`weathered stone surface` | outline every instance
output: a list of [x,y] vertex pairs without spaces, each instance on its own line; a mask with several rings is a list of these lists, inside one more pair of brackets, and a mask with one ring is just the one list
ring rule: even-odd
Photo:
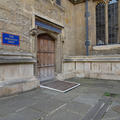
[[[110,91],[113,93],[117,93],[117,91],[119,95],[120,91],[119,87],[120,85],[120,81],[108,81],[104,80],[88,79],[84,79],[74,78],[68,81],[81,83],[81,86],[80,86],[75,89],[64,94],[62,92],[62,94],[58,92],[46,89],[39,88],[34,90],[35,91],[26,92],[22,94],[12,96],[8,97],[0,98],[0,120],[40,120],[38,119],[45,120],[82,120],[91,109],[95,106],[99,99],[101,99],[105,91]],[[115,120],[119,120],[120,116],[120,114],[112,110],[112,106],[120,105],[120,101],[119,96],[117,96],[112,98],[113,103],[105,114],[103,118],[103,120],[108,120],[110,119]],[[112,89],[108,87],[109,85],[113,85]]]
[[[99,78],[112,79],[119,79],[120,72],[119,61],[112,58],[107,59],[101,58],[94,59],[90,58],[88,62],[84,57],[74,62],[72,61],[68,63],[68,62],[63,63],[63,68],[62,65],[62,61],[66,56],[85,55],[86,50],[85,45],[86,36],[85,27],[85,2],[75,5],[73,5],[70,1],[66,0],[61,0],[61,6],[55,4],[51,4],[50,0],[0,0],[0,50],[4,53],[12,53],[10,54],[0,54],[1,57],[5,56],[12,59],[12,61],[7,59],[1,60],[0,59],[1,63],[11,63],[11,65],[0,65],[0,81],[7,81],[18,80],[18,78],[23,79],[35,76],[33,75],[34,71],[33,64],[29,61],[28,57],[37,59],[37,36],[31,36],[30,33],[31,29],[37,28],[38,34],[47,33],[55,37],[56,41],[56,69],[55,74],[59,73],[63,70],[63,74],[57,76],[61,79],[78,76],[82,76]],[[96,47],[96,13],[95,11],[97,3],[96,1],[90,0],[88,4],[88,8],[90,13],[89,22],[89,35],[90,45],[89,49],[91,54],[97,55],[99,54],[103,55],[114,54],[120,54],[120,49],[119,45]],[[20,46],[2,45],[2,39],[1,32],[5,32],[18,35],[20,36]],[[53,24],[58,27],[62,28],[62,33],[57,34],[48,30],[43,29],[36,27],[35,22],[36,17],[40,19],[47,23]],[[33,88],[32,84],[27,88],[23,90]],[[14,58],[16,55],[21,58],[19,60]],[[120,36],[119,33],[118,38],[119,42]],[[27,56],[21,55],[27,53]],[[27,63],[32,65],[30,66],[25,64]],[[13,61],[17,65],[13,65]],[[20,65],[22,61],[23,65]],[[119,5],[120,7],[120,0]],[[120,23],[119,26],[120,28]]]
[[58,75],[58,79],[67,78],[71,78],[74,73],[74,76],[81,77],[95,78],[102,79],[103,79],[120,80],[120,57],[116,55],[117,56],[95,56],[83,57],[85,56],[77,57],[69,57],[64,60],[63,68],[64,68],[62,72],[63,73]]
[[27,91],[35,88],[39,86],[39,84],[40,84],[38,80],[34,77],[33,64],[14,64],[16,63],[12,64],[0,65],[0,96],[8,95],[13,94],[20,92]]
[[7,85],[3,85],[5,86],[0,87],[0,98],[2,96],[6,96],[18,93],[27,91],[32,90],[35,88],[39,87],[39,81],[34,78],[32,81],[28,81],[22,82],[22,81],[18,83],[10,83]]

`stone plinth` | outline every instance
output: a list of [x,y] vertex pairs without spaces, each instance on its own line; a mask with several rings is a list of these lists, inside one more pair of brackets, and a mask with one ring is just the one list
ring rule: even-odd
[[120,80],[120,56],[116,55],[117,56],[113,55],[115,56],[91,56],[87,57],[85,56],[81,56],[77,57],[79,56],[65,58],[63,64],[63,70],[62,74],[60,74],[58,75],[58,79],[64,79],[74,77],[81,77],[94,78],[103,79],[116,80]]
[[39,81],[35,78],[34,73],[34,63],[37,61],[34,59],[29,55],[30,56],[24,55],[10,55],[9,53],[9,55],[4,53],[4,55],[1,54],[0,59],[0,96],[3,96],[17,93],[26,91],[31,90],[38,87],[39,85]]

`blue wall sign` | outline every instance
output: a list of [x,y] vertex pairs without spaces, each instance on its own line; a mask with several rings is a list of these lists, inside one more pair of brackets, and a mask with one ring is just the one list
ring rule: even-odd
[[20,44],[20,37],[17,35],[10,34],[6,33],[2,33],[2,44],[10,45],[19,46]]
[[43,22],[37,20],[35,21],[35,25],[36,25],[42,28],[52,31],[57,33],[61,33],[61,29],[60,29],[49,24],[47,24]]

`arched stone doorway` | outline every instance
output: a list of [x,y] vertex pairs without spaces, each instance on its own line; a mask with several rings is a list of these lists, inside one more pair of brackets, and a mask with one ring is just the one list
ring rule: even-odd
[[42,34],[39,34],[37,37],[37,73],[38,77],[40,80],[41,81],[49,80],[54,78],[55,74],[54,76],[55,72],[55,39],[53,37],[46,33]]

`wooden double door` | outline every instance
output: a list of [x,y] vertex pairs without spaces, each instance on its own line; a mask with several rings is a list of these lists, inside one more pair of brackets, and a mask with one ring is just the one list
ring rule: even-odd
[[41,81],[50,80],[48,79],[53,79],[55,74],[55,41],[52,37],[47,34],[41,34],[43,35],[39,35],[37,39],[38,39],[37,46],[37,67],[38,77],[40,80]]

